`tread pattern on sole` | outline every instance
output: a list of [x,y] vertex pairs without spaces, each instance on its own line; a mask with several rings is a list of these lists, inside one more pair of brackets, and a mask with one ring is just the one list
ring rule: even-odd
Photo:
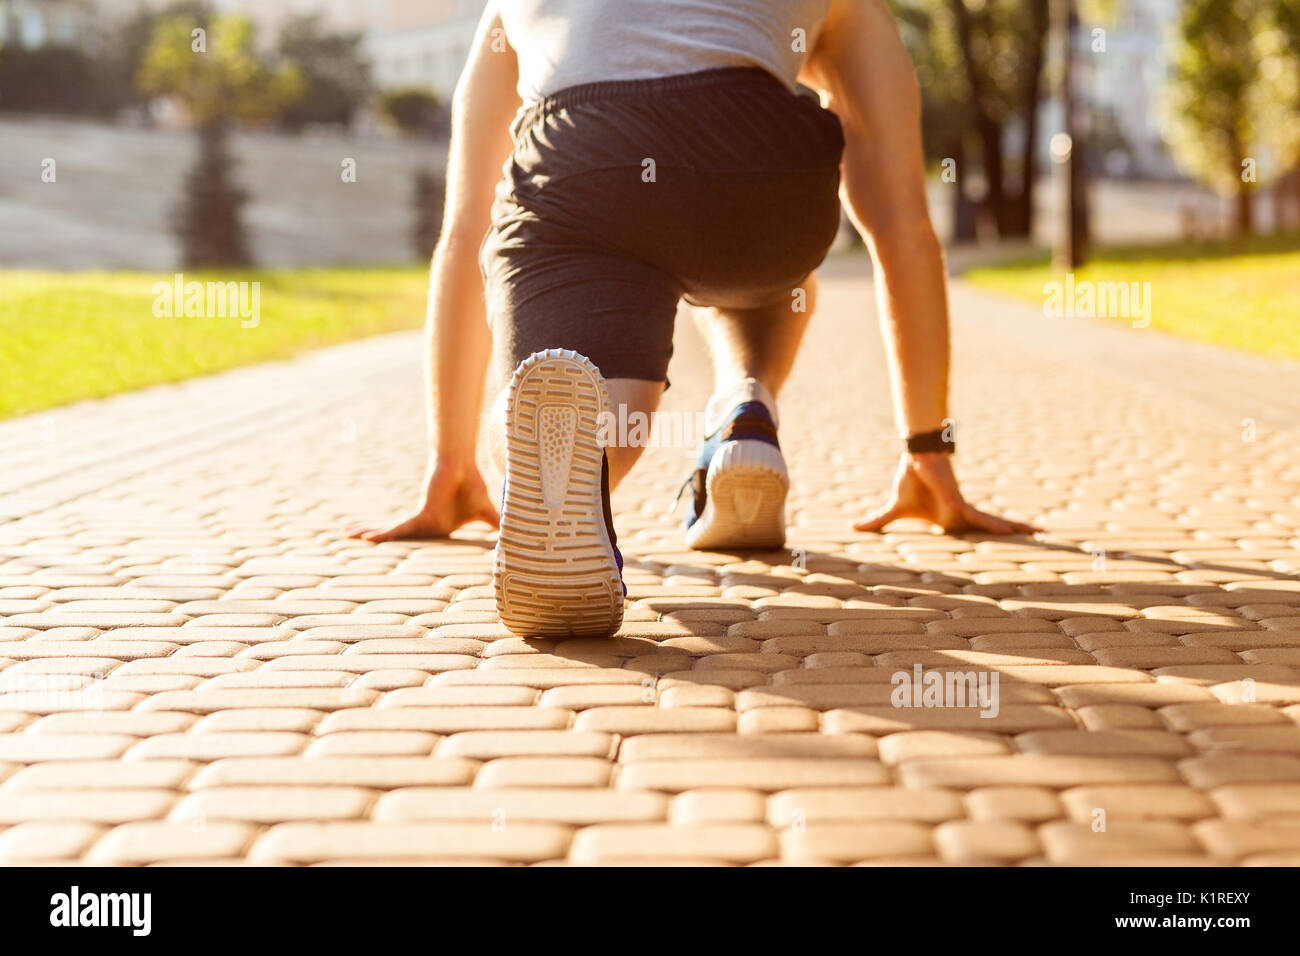
[[613,633],[621,623],[624,601],[620,574],[605,524],[601,480],[603,457],[597,426],[600,414],[610,406],[605,383],[594,363],[572,350],[552,349],[532,355],[517,368],[509,387],[506,412],[507,463],[500,531],[494,563],[494,587],[499,616],[506,627],[520,636],[603,636]]
[[789,482],[784,460],[779,449],[765,442],[750,440],[738,440],[722,444],[710,463],[706,477],[706,504],[698,519],[686,531],[686,542],[689,547],[700,550],[721,549],[767,549],[783,547],[785,540],[785,504]]

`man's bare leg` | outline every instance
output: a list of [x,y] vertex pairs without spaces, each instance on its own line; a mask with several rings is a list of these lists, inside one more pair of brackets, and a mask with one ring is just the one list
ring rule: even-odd
[[[615,378],[606,381],[611,404],[611,411],[617,421],[621,414],[628,421],[638,411],[648,418],[658,407],[665,383],[638,379]],[[496,488],[499,493],[505,471],[506,457],[505,425],[506,391],[502,390],[495,404],[485,433],[492,463],[496,471],[495,477]],[[611,445],[606,448],[611,491],[625,477],[645,449],[641,446]],[[620,406],[626,410],[620,413]]]
[[[705,411],[705,432],[718,437],[702,449],[700,463],[692,478],[694,494],[687,518],[686,545],[699,549],[779,548],[785,540],[784,504],[789,485],[786,465],[777,444],[775,430],[779,422],[775,398],[789,375],[815,303],[816,281],[811,274],[789,296],[764,308],[744,309],[712,308],[696,316],[713,358],[715,386]],[[752,401],[767,407],[766,417],[748,408]]]
[[816,275],[809,275],[800,288],[803,294],[800,302],[793,293],[787,302],[760,309],[709,309],[696,311],[696,321],[711,353],[714,370],[714,395],[721,395],[748,378],[754,378],[776,396],[789,375],[815,305],[817,290]]

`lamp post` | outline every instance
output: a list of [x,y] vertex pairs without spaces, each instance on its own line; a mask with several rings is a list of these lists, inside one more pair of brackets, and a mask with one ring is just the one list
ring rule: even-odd
[[1078,29],[1078,18],[1075,0],[1053,0],[1052,35],[1056,41],[1060,68],[1060,96],[1062,107],[1062,130],[1051,138],[1051,156],[1056,169],[1060,206],[1053,239],[1053,260],[1057,268],[1069,270],[1084,265],[1089,255],[1089,226],[1086,157],[1086,119],[1083,115],[1083,105],[1076,96],[1080,66],[1075,55],[1075,39]]

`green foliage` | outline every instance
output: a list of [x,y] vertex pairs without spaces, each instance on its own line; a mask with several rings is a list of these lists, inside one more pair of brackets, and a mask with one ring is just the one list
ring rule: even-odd
[[[923,96],[923,133],[929,158],[956,157],[963,177],[968,160],[977,155],[988,189],[982,205],[1001,236],[1028,235],[1032,221],[1037,108],[1042,95],[1048,25],[1048,0],[892,0],[905,40],[915,62]],[[1019,123],[1025,131],[1025,145],[1016,156],[1006,157],[1002,138],[1012,123]],[[968,180],[960,178],[960,190]]]
[[286,61],[296,64],[304,80],[303,96],[284,111],[280,121],[292,130],[313,123],[350,125],[354,114],[369,98],[371,91],[370,67],[361,53],[361,34],[335,34],[323,32],[319,16],[309,15],[290,20],[280,31],[278,51]]
[[1262,183],[1288,172],[1300,159],[1300,33],[1295,32],[1300,15],[1289,0],[1185,0],[1173,57],[1175,69],[1165,100],[1171,150],[1177,162],[1189,175],[1225,193],[1249,193],[1252,184],[1243,180],[1243,160],[1253,159],[1257,180]]
[[212,16],[205,27],[200,18],[185,14],[162,17],[156,24],[137,81],[142,93],[177,96],[197,123],[231,119],[259,120],[276,116],[301,96],[304,83],[301,73],[291,63],[272,68],[257,54],[254,25],[248,18],[234,13]]
[[411,135],[434,135],[444,130],[446,110],[438,98],[430,92],[415,87],[384,91],[379,100],[379,111],[402,132]]
[[152,41],[156,23],[162,18],[170,16],[185,16],[199,24],[206,24],[210,12],[206,0],[175,0],[163,8],[141,8],[125,19],[117,22],[96,53],[113,100],[118,107],[141,106],[149,98],[137,88],[137,79]]
[[934,162],[953,155],[953,143],[969,135],[972,129],[971,113],[968,106],[970,94],[949,13],[945,5],[934,0],[896,0],[893,4],[901,35],[913,61],[922,95],[922,134],[927,159]]
[[227,126],[232,119],[252,120],[273,117],[298,99],[304,87],[301,73],[292,65],[270,67],[257,52],[253,24],[245,17],[228,13],[211,17],[177,14],[158,19],[138,77],[142,92],[179,98],[195,122],[199,138],[197,163],[186,179],[184,197],[176,213],[175,227],[186,266],[249,265],[252,258],[239,214],[247,196],[233,181],[233,162],[227,149]]

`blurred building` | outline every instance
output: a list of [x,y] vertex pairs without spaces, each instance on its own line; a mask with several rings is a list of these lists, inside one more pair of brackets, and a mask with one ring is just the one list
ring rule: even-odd
[[474,31],[485,5],[485,0],[226,0],[223,6],[246,13],[257,22],[264,37],[273,37],[279,25],[289,18],[304,14],[318,13],[331,29],[363,33],[365,50],[373,66],[374,79],[379,88],[415,87],[449,97],[467,57]]
[[485,5],[484,0],[378,0],[379,14],[371,23],[366,35],[366,47],[373,63],[376,82],[382,87],[417,87],[430,90],[445,98],[450,95],[467,57],[474,32]]
[[1117,19],[1105,30],[1105,52],[1094,52],[1092,27],[1084,28],[1079,58],[1088,64],[1085,97],[1092,107],[1093,135],[1099,151],[1109,153],[1108,171],[1119,174],[1165,177],[1177,175],[1163,142],[1160,97],[1171,69],[1170,44],[1175,32],[1183,0],[1122,0],[1116,5]]
[[96,10],[91,0],[0,0],[0,47],[12,45],[27,49],[33,49],[48,46],[86,46],[94,29]]
[[[215,7],[247,14],[258,26],[261,43],[272,44],[285,21],[301,15],[318,15],[330,30],[362,33],[366,52],[373,65],[375,81],[380,88],[416,87],[448,98],[466,60],[474,32],[486,0],[213,0]],[[172,0],[0,0],[0,46],[10,44],[28,48],[52,46],[94,47],[104,23],[124,19],[142,9],[162,9]]]

